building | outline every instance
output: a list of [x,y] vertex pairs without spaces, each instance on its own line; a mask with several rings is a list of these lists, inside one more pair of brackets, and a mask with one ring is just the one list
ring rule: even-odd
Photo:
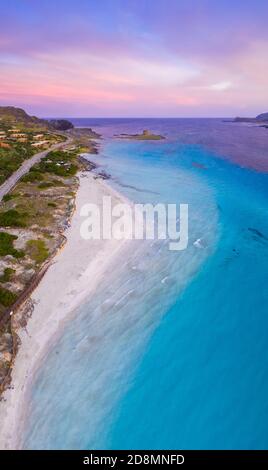
[[33,147],[40,147],[49,143],[49,141],[45,140],[43,141],[36,142],[31,144]]
[[26,134],[24,133],[12,133],[12,136],[10,137],[15,138],[26,138]]
[[33,139],[36,140],[41,140],[39,139],[44,138],[44,134],[37,134],[33,136]]

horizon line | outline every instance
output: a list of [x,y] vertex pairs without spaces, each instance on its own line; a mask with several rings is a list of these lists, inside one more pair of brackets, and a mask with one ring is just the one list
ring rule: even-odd
[[[46,116],[38,115],[43,119],[233,119],[239,116],[212,116],[214,117],[208,116],[186,116],[188,117],[180,116],[162,116],[154,117],[150,116],[146,117],[140,116],[89,116],[70,116],[66,115],[62,116]],[[248,118],[252,118],[254,117],[248,116],[245,117]],[[244,116],[240,116],[238,117],[242,117]]]

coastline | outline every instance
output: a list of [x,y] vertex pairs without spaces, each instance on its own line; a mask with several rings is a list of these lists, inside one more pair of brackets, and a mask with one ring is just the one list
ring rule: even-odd
[[99,284],[107,267],[124,244],[126,240],[83,240],[80,235],[80,226],[81,222],[80,211],[82,206],[88,202],[101,205],[103,196],[112,196],[112,203],[124,202],[124,198],[101,179],[95,179],[93,173],[79,174],[79,186],[75,200],[76,206],[70,226],[64,233],[67,240],[63,248],[56,254],[43,278],[30,297],[33,303],[33,308],[26,328],[20,329],[18,333],[20,344],[12,370],[10,387],[3,394],[3,399],[0,403],[0,420],[1,424],[0,441],[0,449],[19,449],[21,445],[20,438],[27,406],[24,406],[34,373],[50,346],[63,329],[65,322],[82,302],[91,295]]

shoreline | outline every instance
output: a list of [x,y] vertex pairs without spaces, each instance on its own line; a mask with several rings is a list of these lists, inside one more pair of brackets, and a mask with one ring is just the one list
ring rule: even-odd
[[51,259],[49,267],[43,278],[30,296],[33,306],[32,311],[27,323],[27,327],[17,331],[20,343],[12,370],[10,387],[3,394],[3,399],[0,403],[0,420],[1,424],[0,437],[0,449],[19,449],[21,445],[21,432],[27,412],[27,398],[35,372],[58,335],[62,332],[65,324],[84,300],[93,294],[110,263],[121,249],[127,240],[83,240],[80,235],[80,209],[87,202],[101,204],[103,196],[112,196],[112,203],[125,202],[124,197],[102,180],[95,179],[93,173],[79,174],[79,186],[75,200],[75,210],[71,220],[71,225],[64,233],[67,240],[62,249]]

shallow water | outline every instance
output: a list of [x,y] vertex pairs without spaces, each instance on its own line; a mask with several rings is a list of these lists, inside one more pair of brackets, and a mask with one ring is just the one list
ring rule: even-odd
[[[105,138],[102,143],[100,156],[95,158],[112,176],[111,184],[135,202],[189,203],[189,246],[182,252],[169,251],[166,241],[130,241],[131,249],[114,262],[93,298],[80,307],[75,317],[66,327],[61,338],[50,352],[36,376],[29,406],[24,448],[153,448],[268,448],[268,427],[266,416],[268,404],[267,347],[268,331],[266,286],[268,242],[267,202],[268,190],[266,174],[236,165],[229,160],[264,169],[263,141],[252,150],[246,137],[244,143],[239,129],[236,139],[232,133],[233,155],[225,154],[227,148],[222,144],[221,123],[214,121],[215,129],[211,140],[212,120],[205,131],[204,122],[186,122],[182,139],[182,124],[165,120],[148,123],[132,121],[88,120],[86,124],[99,127]],[[111,134],[121,132],[135,132],[146,127],[165,134],[168,140],[157,142],[142,142],[111,140]],[[248,164],[249,156],[255,153],[259,149],[257,162]],[[195,247],[194,240],[202,238],[202,248]],[[200,145],[201,138],[206,145]]]

